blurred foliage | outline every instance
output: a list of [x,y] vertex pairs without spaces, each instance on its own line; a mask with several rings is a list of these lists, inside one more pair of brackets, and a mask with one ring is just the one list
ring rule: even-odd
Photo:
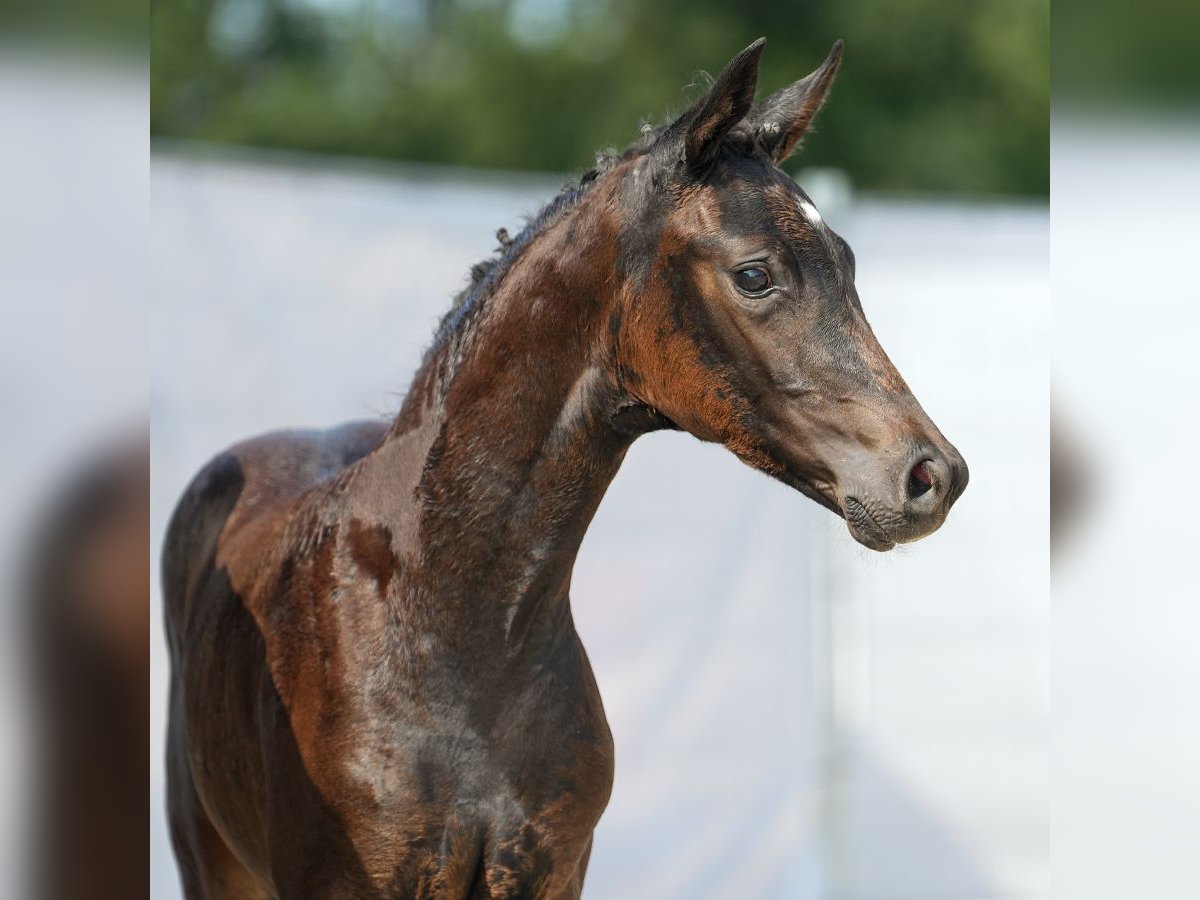
[[194,0],[152,0],[152,130],[158,136],[486,167],[563,171],[585,169],[596,149],[629,143],[641,122],[682,108],[699,93],[698,71],[717,72],[727,59],[759,35],[768,36],[759,95],[808,73],[819,64],[835,38],[846,39],[847,54],[838,86],[796,164],[840,166],[861,186],[874,190],[1036,194],[1048,193],[1049,0],[849,0],[781,3],[777,0]]
[[114,51],[128,55],[145,56],[147,0],[0,0],[0,52],[25,46],[40,49],[65,49],[85,52],[93,50]]
[[1136,6],[1116,0],[1059,0],[1054,7],[1054,87],[1056,100],[1097,110],[1123,110],[1195,111],[1200,104],[1200,4],[1170,0],[1141,0]]

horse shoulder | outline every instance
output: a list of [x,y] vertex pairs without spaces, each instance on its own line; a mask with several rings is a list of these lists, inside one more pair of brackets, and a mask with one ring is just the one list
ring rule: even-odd
[[178,502],[167,530],[163,548],[163,584],[169,624],[179,619],[180,605],[193,590],[206,564],[214,563],[219,548],[239,540],[234,534],[243,528],[253,531],[260,520],[285,517],[305,493],[337,475],[380,444],[388,426],[385,422],[367,421],[348,424],[328,431],[289,431],[269,433],[244,441],[217,455],[197,473]]

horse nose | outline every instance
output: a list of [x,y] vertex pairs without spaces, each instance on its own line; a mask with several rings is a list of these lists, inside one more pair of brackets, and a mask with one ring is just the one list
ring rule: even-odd
[[915,514],[946,513],[964,490],[969,478],[969,470],[963,457],[952,447],[942,450],[930,447],[920,449],[915,460],[908,468],[905,477],[904,493],[908,512]]

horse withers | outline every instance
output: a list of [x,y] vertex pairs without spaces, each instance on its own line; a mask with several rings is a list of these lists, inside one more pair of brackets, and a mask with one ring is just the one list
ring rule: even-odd
[[922,410],[866,323],[855,288],[853,254],[779,165],[795,150],[827,95],[841,60],[840,42],[817,71],[754,105],[761,39],[734,57],[696,105],[582,176],[482,265],[447,314],[395,420],[257,437],[216,456],[193,480],[175,511],[164,545],[164,593],[172,670],[167,754],[171,835],[188,897],[579,897],[596,824],[609,798],[613,775],[612,740],[592,673],[571,617],[569,590],[573,563],[588,524],[632,441],[648,432],[672,427],[716,443],[843,517],[856,540],[879,551],[939,528],[967,481],[966,464]]

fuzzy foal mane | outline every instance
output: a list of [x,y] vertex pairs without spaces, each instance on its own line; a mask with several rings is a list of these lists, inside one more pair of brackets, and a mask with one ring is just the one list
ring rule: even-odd
[[429,357],[447,344],[485,300],[498,286],[509,269],[522,252],[534,239],[578,204],[600,178],[616,167],[619,162],[648,152],[667,125],[656,128],[643,124],[640,137],[623,152],[608,150],[597,152],[595,165],[574,181],[567,182],[559,193],[528,219],[524,227],[516,236],[510,236],[506,228],[501,228],[495,233],[499,244],[494,254],[471,267],[469,284],[455,296],[450,308],[441,318],[429,351]]
[[599,178],[613,167],[615,157],[609,154],[597,154],[597,166],[584,173],[578,180],[566,183],[559,193],[528,219],[523,229],[514,238],[504,227],[495,232],[499,244],[493,255],[471,266],[469,283],[455,297],[450,308],[440,320],[430,352],[434,352],[446,344],[484,300],[497,287],[512,264],[535,237],[577,204]]

